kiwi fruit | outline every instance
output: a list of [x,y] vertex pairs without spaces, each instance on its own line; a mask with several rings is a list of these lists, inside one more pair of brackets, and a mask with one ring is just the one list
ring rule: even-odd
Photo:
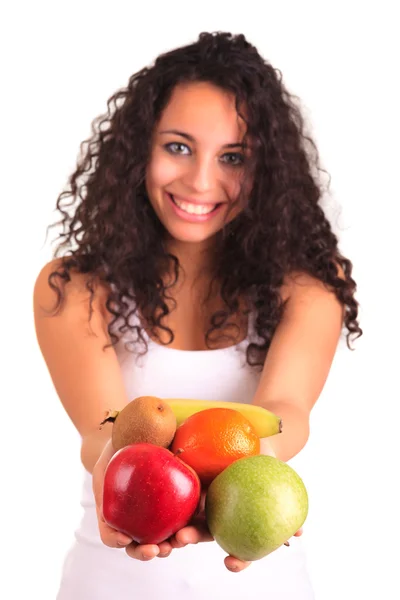
[[136,443],[149,443],[167,448],[169,447],[175,435],[177,424],[176,417],[170,406],[160,398],[152,396],[141,396],[131,401],[120,411],[112,411],[106,419],[100,424],[102,425],[106,422],[113,422],[112,433],[112,442],[113,446],[116,451],[128,445]]

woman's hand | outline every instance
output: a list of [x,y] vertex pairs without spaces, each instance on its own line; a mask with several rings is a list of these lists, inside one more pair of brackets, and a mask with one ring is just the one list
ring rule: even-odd
[[125,548],[126,553],[131,557],[143,561],[147,561],[156,557],[163,558],[168,557],[174,548],[181,548],[189,544],[195,544],[205,541],[212,541],[213,539],[207,528],[205,521],[204,512],[205,493],[202,494],[198,510],[194,518],[190,524],[180,530],[169,539],[162,542],[158,545],[154,544],[140,545],[124,534],[111,527],[105,522],[102,510],[104,475],[107,466],[115,452],[110,439],[106,444],[100,456],[93,469],[93,489],[96,505],[99,531],[102,542],[107,546],[114,548]]
[[[99,530],[102,542],[107,546],[114,548],[125,548],[126,553],[131,557],[143,561],[147,561],[156,557],[163,558],[168,557],[174,549],[182,548],[190,544],[196,544],[202,542],[209,542],[214,540],[207,527],[204,508],[206,492],[202,492],[199,508],[195,516],[189,524],[177,532],[169,539],[158,544],[140,545],[124,534],[111,527],[105,522],[102,511],[103,487],[105,470],[115,451],[109,439],[93,469],[93,490],[95,498]],[[250,566],[251,562],[242,560],[230,555],[224,558],[225,567],[232,572],[239,572]],[[300,529],[294,536],[300,536],[304,530]]]
[[205,502],[206,492],[202,491],[198,508],[193,518],[189,524],[177,532],[170,538],[170,542],[173,548],[181,548],[189,544],[196,544],[200,542],[209,542],[214,540],[208,529],[205,517]]
[[[180,548],[184,547],[188,544],[196,544],[200,542],[214,541],[206,526],[202,525],[189,525],[179,531],[172,537],[170,541],[173,548]],[[224,560],[224,563],[227,569],[233,572],[239,572],[251,565],[251,561],[243,561],[229,554]],[[297,537],[303,534],[302,528],[293,535]]]
[[128,555],[139,560],[146,561],[151,559],[157,556],[161,557],[168,556],[172,550],[171,544],[167,541],[163,542],[158,545],[153,544],[145,545],[140,545],[124,534],[111,527],[105,522],[102,509],[104,475],[107,466],[115,452],[110,439],[106,444],[100,456],[93,469],[93,489],[96,505],[99,531],[102,542],[107,546],[114,548],[125,548]]
[[[182,548],[189,544],[196,544],[200,542],[207,542],[215,540],[208,530],[205,518],[204,506],[206,493],[202,492],[200,507],[197,515],[189,525],[180,530],[173,536],[169,540],[173,548]],[[239,572],[251,565],[251,561],[243,561],[233,556],[229,555],[223,560],[227,569],[233,572]],[[301,529],[293,535],[300,536],[304,530]]]
[[[170,540],[170,542],[173,548],[182,548],[189,544],[196,544],[200,542],[207,542],[215,540],[208,529],[206,522],[204,509],[206,492],[202,492],[199,510],[196,516],[190,524],[177,532]],[[243,570],[249,566],[251,562],[242,561],[232,556],[227,556],[224,560],[226,568],[234,572],[238,572]]]

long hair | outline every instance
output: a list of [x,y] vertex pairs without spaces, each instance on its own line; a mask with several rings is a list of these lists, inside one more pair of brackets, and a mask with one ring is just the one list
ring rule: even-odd
[[170,310],[165,274],[173,272],[175,281],[179,278],[179,259],[167,253],[163,241],[165,231],[146,196],[145,175],[150,156],[153,131],[176,86],[181,83],[208,82],[234,95],[237,113],[245,120],[252,153],[244,168],[253,182],[251,191],[243,201],[243,210],[217,236],[218,251],[215,256],[214,279],[218,284],[225,308],[212,315],[205,337],[208,346],[213,335],[229,325],[231,316],[239,312],[242,299],[255,316],[254,323],[257,339],[247,347],[247,360],[250,365],[262,365],[272,338],[285,308],[280,292],[285,277],[292,272],[305,272],[321,281],[334,292],[344,307],[344,326],[347,330],[347,344],[350,349],[351,336],[359,337],[363,333],[357,321],[358,304],[355,298],[356,284],[352,276],[352,262],[338,250],[338,240],[321,206],[323,188],[317,148],[310,135],[306,133],[304,119],[294,97],[284,86],[280,71],[272,67],[243,36],[219,32],[201,34],[196,42],[160,55],[151,66],[144,68],[130,77],[127,86],[112,95],[107,104],[107,112],[92,122],[92,137],[82,143],[75,171],[69,176],[67,188],[57,198],[56,206],[61,216],[56,224],[62,227],[54,257],[62,257],[62,266],[50,275],[49,284],[58,294],[56,310],[61,306],[72,269],[87,274],[87,286],[93,300],[95,282],[105,282],[109,291],[106,305],[112,317],[109,327],[110,338],[115,344],[122,333],[130,329],[146,344],[142,326],[131,318],[133,313],[144,315],[151,334],[160,340],[159,330],[167,331],[171,343],[175,333],[163,323]]

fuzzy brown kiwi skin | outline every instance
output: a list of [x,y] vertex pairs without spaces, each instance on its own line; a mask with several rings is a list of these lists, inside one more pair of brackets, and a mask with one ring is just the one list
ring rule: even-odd
[[177,424],[176,418],[170,406],[161,399],[153,396],[142,396],[133,400],[129,403],[120,411],[110,411],[106,418],[102,421],[101,425],[107,422],[113,422],[112,435],[112,442],[113,446],[116,451],[130,444],[146,442],[167,448],[170,446],[175,435]]

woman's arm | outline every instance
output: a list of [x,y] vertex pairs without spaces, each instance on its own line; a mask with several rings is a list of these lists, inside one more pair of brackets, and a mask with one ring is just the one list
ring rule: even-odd
[[121,410],[128,402],[118,361],[113,347],[104,348],[110,341],[107,328],[109,317],[105,311],[106,290],[98,285],[95,293],[92,316],[89,323],[89,304],[90,292],[86,289],[84,276],[76,273],[67,285],[65,304],[58,316],[48,316],[45,311],[53,308],[57,294],[48,286],[48,276],[58,264],[54,261],[44,267],[38,276],[34,291],[34,311],[37,336],[40,347],[56,390],[66,412],[82,437],[81,460],[86,469],[93,474],[93,489],[95,497],[100,536],[104,544],[111,547],[125,547],[128,555],[140,560],[147,560],[149,556],[170,552],[172,548],[167,541],[158,545],[138,545],[125,535],[108,526],[105,522],[102,513],[102,496],[104,472],[114,452],[111,441],[112,424],[106,425],[99,431],[99,425],[109,410]]
[[267,355],[260,381],[253,403],[267,408],[282,417],[283,429],[281,434],[262,440],[261,453],[268,453],[272,450],[279,459],[286,461],[298,454],[308,440],[310,412],[318,399],[328,376],[341,333],[343,320],[343,308],[333,292],[329,291],[320,281],[305,274],[299,274],[288,279],[282,291],[282,298],[287,301],[283,318],[277,328]]
[[95,290],[92,316],[89,323],[89,303],[90,293],[85,286],[85,276],[78,273],[72,275],[71,280],[65,287],[65,302],[60,313],[55,316],[46,313],[54,308],[57,296],[48,283],[48,275],[61,263],[56,260],[49,263],[42,269],[37,278],[34,289],[34,313],[36,333],[39,345],[57,393],[67,414],[82,437],[81,460],[86,469],[91,472],[111,434],[112,425],[107,423],[100,431],[99,426],[108,409],[121,409],[128,402],[118,361],[114,348],[102,349],[110,341],[107,329],[107,316],[105,307],[106,289],[98,284]]

